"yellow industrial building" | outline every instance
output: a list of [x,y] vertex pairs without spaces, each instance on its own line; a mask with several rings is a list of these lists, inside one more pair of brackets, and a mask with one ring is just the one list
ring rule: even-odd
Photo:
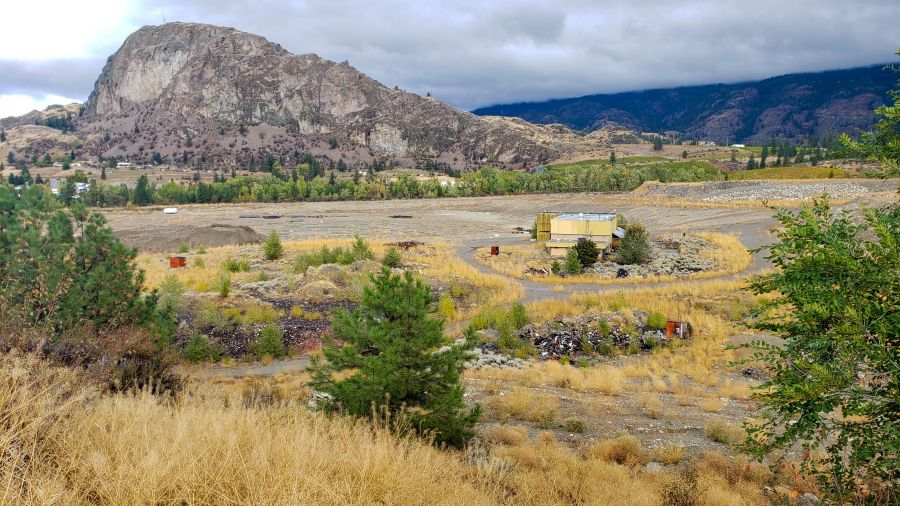
[[580,238],[589,239],[595,243],[600,251],[604,254],[610,251],[614,237],[621,236],[622,231],[618,226],[617,215],[613,213],[541,213],[538,217],[537,227],[538,239],[546,241],[546,247],[551,256],[565,256],[568,249],[574,247]]

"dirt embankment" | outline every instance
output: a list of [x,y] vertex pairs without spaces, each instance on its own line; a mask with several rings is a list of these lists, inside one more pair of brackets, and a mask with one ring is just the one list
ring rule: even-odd
[[248,226],[217,224],[202,226],[185,225],[178,227],[171,227],[143,230],[120,231],[117,235],[128,245],[145,252],[175,252],[185,243],[191,250],[201,246],[208,247],[215,247],[219,246],[249,244],[262,242],[264,238],[252,228]]

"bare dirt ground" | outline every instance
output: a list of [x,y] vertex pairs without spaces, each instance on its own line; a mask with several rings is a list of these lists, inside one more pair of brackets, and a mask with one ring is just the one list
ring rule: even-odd
[[638,205],[631,193],[579,193],[442,199],[341,202],[198,205],[180,207],[176,215],[164,215],[161,208],[148,208],[136,210],[114,209],[103,211],[115,232],[130,235],[136,232],[175,232],[186,227],[218,224],[250,226],[263,236],[275,229],[283,239],[351,237],[356,233],[374,239],[439,238],[459,245],[494,239],[510,239],[527,237],[523,231],[532,225],[536,213],[545,210],[597,212],[622,212],[656,232],[695,230],[729,231],[745,229],[762,230],[773,223],[770,211],[763,208],[672,207],[665,196],[647,198],[642,196]]

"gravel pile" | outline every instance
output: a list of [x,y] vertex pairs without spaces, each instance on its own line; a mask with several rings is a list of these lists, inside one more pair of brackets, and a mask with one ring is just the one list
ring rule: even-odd
[[831,197],[839,199],[852,198],[868,194],[873,191],[888,190],[892,188],[891,183],[845,181],[811,182],[742,181],[721,181],[707,183],[689,184],[655,185],[648,190],[652,193],[671,197],[712,202],[777,200],[807,199],[819,196],[827,192]]

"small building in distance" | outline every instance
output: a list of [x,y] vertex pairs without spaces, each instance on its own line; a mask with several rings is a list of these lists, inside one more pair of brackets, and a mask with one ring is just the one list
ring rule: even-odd
[[603,254],[608,253],[611,249],[614,234],[617,234],[618,222],[617,215],[613,213],[563,213],[550,218],[550,236],[546,243],[546,248],[551,256],[565,256],[569,248],[574,247],[580,238],[588,239],[594,242]]

